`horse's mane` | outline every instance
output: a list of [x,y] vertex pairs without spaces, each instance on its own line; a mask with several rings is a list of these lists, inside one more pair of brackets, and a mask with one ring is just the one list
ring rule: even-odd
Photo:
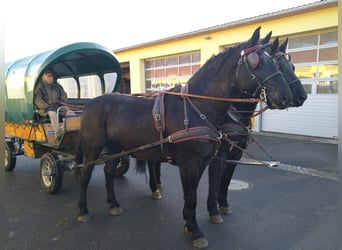
[[[222,52],[216,55],[211,56],[199,70],[189,79],[189,83],[196,81],[200,78],[205,77],[206,79],[210,79],[211,78],[219,72],[221,68],[225,63],[236,64],[240,56],[241,55],[237,52],[241,50],[241,47],[245,46],[245,42],[236,46],[231,47],[227,48]],[[232,65],[232,70],[234,66]]]

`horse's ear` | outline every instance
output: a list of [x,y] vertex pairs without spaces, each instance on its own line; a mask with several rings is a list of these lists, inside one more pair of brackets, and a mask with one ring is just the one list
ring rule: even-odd
[[261,44],[265,44],[269,43],[270,39],[272,35],[272,31],[271,31],[264,37],[266,38],[263,38],[260,42]]
[[279,37],[276,37],[272,44],[272,48],[273,52],[277,51],[277,50],[279,46]]
[[286,38],[286,39],[279,47],[279,51],[283,52],[284,53],[285,53],[287,46],[288,42],[288,38]]
[[261,26],[259,26],[254,32],[250,40],[249,41],[251,46],[256,45],[258,42],[260,38],[260,32]]

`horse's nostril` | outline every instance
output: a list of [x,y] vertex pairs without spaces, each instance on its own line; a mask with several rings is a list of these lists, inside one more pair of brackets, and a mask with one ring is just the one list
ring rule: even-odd
[[303,104],[304,102],[307,98],[307,96],[301,96],[300,100]]
[[291,99],[287,96],[285,96],[282,103],[281,103],[283,107],[287,107],[291,102]]

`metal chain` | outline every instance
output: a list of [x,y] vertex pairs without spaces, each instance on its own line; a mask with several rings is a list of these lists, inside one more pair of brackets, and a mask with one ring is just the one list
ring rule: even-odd
[[[256,157],[250,153],[247,152],[246,149],[244,149],[231,140],[229,138],[226,133],[225,135],[224,133],[224,137],[223,137],[231,146],[236,148],[243,152],[244,154],[256,161],[260,163],[264,163],[262,162],[264,161],[256,159]],[[276,161],[264,148],[261,144],[256,141],[251,135],[250,137],[251,141],[255,142],[260,149],[273,161]]]

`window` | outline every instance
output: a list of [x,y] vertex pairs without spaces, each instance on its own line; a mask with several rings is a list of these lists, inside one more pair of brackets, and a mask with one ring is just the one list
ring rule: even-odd
[[90,75],[92,76],[88,76],[80,77],[79,79],[81,92],[80,94],[80,98],[92,98],[98,96],[102,94],[102,90],[100,78],[96,75]]
[[62,86],[66,92],[68,96],[68,98],[77,98],[78,96],[78,92],[77,83],[75,79],[73,78],[62,78],[57,80]]
[[301,80],[308,94],[338,94],[338,58],[337,31],[332,32],[323,32],[318,34],[292,38],[289,38],[288,51],[291,55],[291,60],[295,67],[295,73]]
[[105,93],[112,93],[115,87],[115,86],[117,79],[117,73],[106,73],[108,74],[104,74],[105,86]]
[[316,35],[310,35],[306,36],[298,37],[290,39],[289,38],[288,48],[290,49],[303,48],[312,46],[316,46],[318,43],[318,36]]
[[319,81],[317,87],[317,93],[320,94],[333,94],[337,93],[338,87],[338,82],[336,81]]
[[146,92],[151,92],[160,91],[165,89],[169,89],[176,86],[180,84],[186,84],[190,78],[200,67],[200,53],[196,52],[196,53],[173,56],[168,57],[149,60],[145,60],[145,84]]

